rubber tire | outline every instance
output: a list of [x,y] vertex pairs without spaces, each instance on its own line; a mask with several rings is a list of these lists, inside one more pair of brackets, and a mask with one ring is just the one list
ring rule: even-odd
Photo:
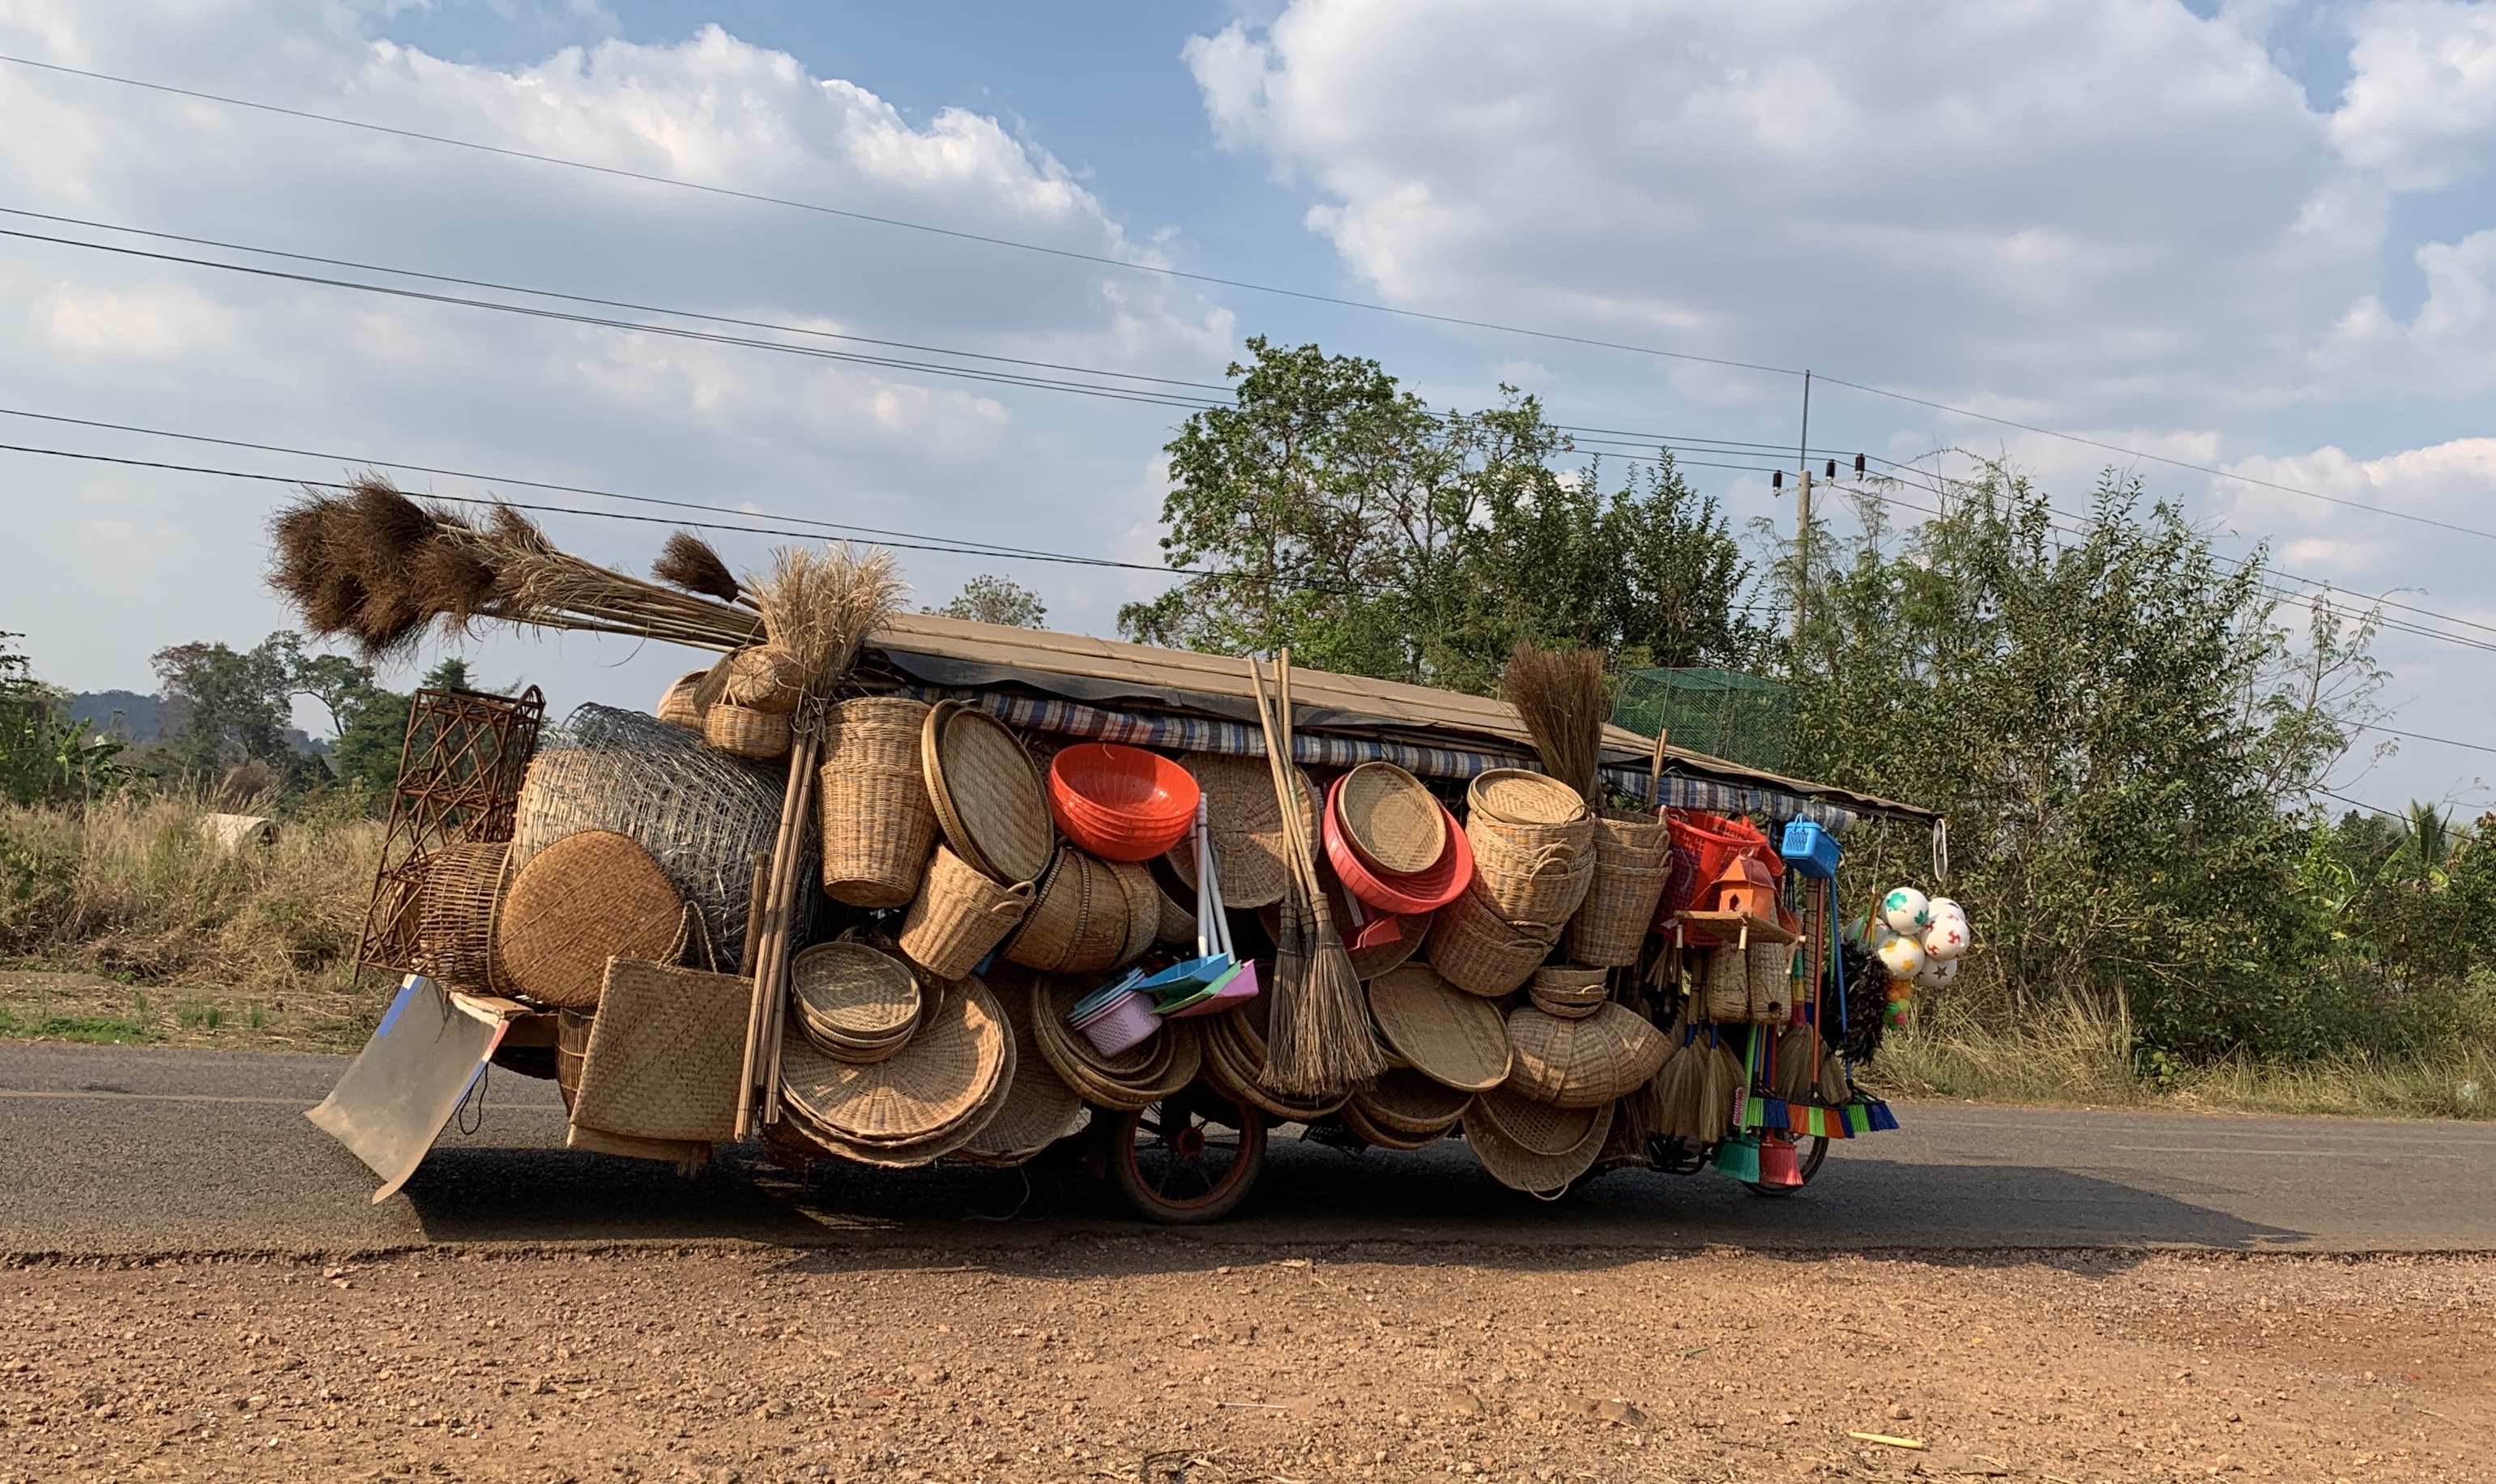
[[1759,1195],[1774,1198],[1789,1196],[1805,1188],[1818,1172],[1825,1159],[1830,1140],[1824,1135],[1809,1139],[1811,1148],[1801,1156],[1798,1162],[1802,1183],[1792,1187],[1770,1186],[1759,1183],[1745,1182],[1749,1190]]
[[[1244,1107],[1201,1086],[1150,1109],[1128,1112],[1104,1119],[1106,1155],[1110,1180],[1133,1210],[1142,1219],[1161,1224],[1188,1225],[1215,1223],[1227,1218],[1247,1198],[1261,1173],[1266,1147],[1266,1119],[1261,1110]],[[1198,1200],[1172,1202],[1154,1190],[1139,1165],[1139,1144],[1150,1136],[1143,1128],[1145,1117],[1170,1109],[1183,1118],[1198,1116],[1208,1107],[1240,1132],[1234,1161],[1215,1189]]]

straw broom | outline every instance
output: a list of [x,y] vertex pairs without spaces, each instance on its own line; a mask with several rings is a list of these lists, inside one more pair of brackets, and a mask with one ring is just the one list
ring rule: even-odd
[[1597,777],[1602,730],[1609,713],[1604,703],[1603,655],[1589,649],[1544,650],[1522,640],[1513,648],[1503,676],[1503,689],[1525,725],[1547,773],[1576,789],[1591,806],[1597,804]]

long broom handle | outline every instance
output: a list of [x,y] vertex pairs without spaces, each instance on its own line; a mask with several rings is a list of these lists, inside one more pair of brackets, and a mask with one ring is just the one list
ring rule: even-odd
[[822,744],[820,732],[806,738],[793,756],[793,765],[801,767],[804,775],[798,804],[798,829],[795,832],[788,866],[792,880],[779,895],[782,914],[780,940],[777,944],[773,992],[766,1005],[766,1076],[763,1088],[763,1124],[777,1124],[781,1118],[779,1093],[783,1042],[787,1013],[788,940],[793,928],[796,893],[807,884],[796,880],[803,857],[802,844],[818,779]]

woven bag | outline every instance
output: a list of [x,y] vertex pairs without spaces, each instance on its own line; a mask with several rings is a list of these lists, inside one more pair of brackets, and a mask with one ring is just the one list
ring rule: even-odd
[[[1089,974],[1106,970],[1116,964],[1130,943],[1130,896],[1125,881],[1103,861],[1074,849],[1061,850],[1018,928],[1007,943],[1004,955],[1012,962],[1048,974]],[[1154,923],[1159,924],[1159,902],[1154,903]]]
[[939,845],[919,895],[912,900],[898,943],[902,951],[930,974],[948,980],[963,978],[1022,921],[1032,903],[1034,888],[1029,882],[1003,886],[972,868],[951,850]]
[[744,977],[675,968],[630,958],[615,958],[607,966],[600,1005],[589,1035],[572,1117],[575,1124],[625,1137],[695,1141],[733,1139],[752,984]]
[[656,711],[657,720],[698,731],[703,720],[695,699],[697,689],[710,671],[705,669],[688,672],[671,684],[661,698]]
[[798,657],[774,643],[740,648],[726,659],[727,672],[720,698],[725,702],[766,713],[787,715],[796,709],[803,696],[804,677]]
[[920,701],[895,697],[864,697],[843,701],[832,708],[819,782],[824,887],[827,895],[852,906],[876,909],[905,906],[917,895],[939,830],[938,819],[926,790],[920,759],[920,735],[929,708]]
[[704,741],[714,748],[737,757],[765,760],[785,756],[792,746],[792,725],[788,714],[769,712],[724,700],[712,705],[703,716],[702,727]]
[[1746,996],[1747,1018],[1758,1024],[1781,1025],[1790,1019],[1792,1007],[1792,969],[1794,953],[1793,944],[1763,941],[1751,943],[1747,950]]
[[1571,921],[1563,940],[1573,960],[1582,964],[1614,967],[1636,964],[1671,876],[1673,862],[1669,823],[1597,819],[1594,831],[1596,868],[1585,898]]
[[1425,942],[1424,956],[1448,982],[1470,993],[1486,997],[1505,996],[1522,985],[1549,955],[1560,931],[1558,925],[1512,924],[1494,912],[1476,890],[1470,889],[1435,913]]

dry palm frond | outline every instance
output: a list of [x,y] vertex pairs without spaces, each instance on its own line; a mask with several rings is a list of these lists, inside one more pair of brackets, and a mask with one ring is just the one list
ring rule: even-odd
[[755,596],[768,639],[794,656],[810,698],[821,698],[848,672],[864,638],[894,612],[908,589],[889,551],[840,542],[820,550],[792,547],[775,548],[771,570],[759,577],[749,573],[746,586]]
[[1602,729],[1609,714],[1604,703],[1602,654],[1591,649],[1543,650],[1526,640],[1515,645],[1503,676],[1503,689],[1529,731],[1546,771],[1594,804]]
[[722,558],[707,541],[688,531],[676,531],[669,537],[652,568],[653,578],[688,592],[731,603],[751,601]]

